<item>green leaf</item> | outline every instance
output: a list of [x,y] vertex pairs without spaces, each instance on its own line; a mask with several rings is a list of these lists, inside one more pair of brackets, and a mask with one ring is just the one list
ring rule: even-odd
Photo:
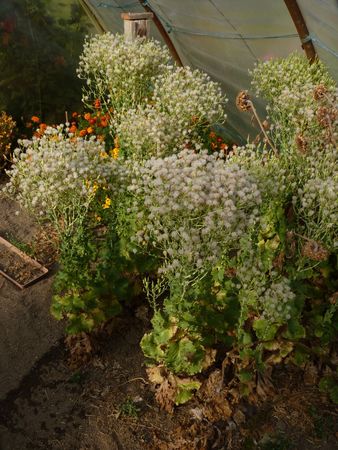
[[255,331],[258,338],[262,340],[270,340],[274,339],[278,329],[278,325],[274,324],[270,324],[266,319],[258,319],[253,322],[253,328]]
[[183,404],[190,400],[193,396],[195,391],[199,389],[201,385],[202,384],[198,381],[188,381],[186,382],[182,381],[178,381],[178,391],[175,398],[175,404],[178,405]]
[[291,318],[288,322],[288,326],[287,330],[284,334],[285,338],[296,340],[304,338],[306,335],[306,333],[305,329],[296,318]]
[[296,349],[294,353],[294,355],[293,359],[296,365],[300,366],[307,362],[309,358],[309,354],[305,351],[301,349]]
[[244,370],[242,370],[238,373],[238,377],[239,379],[242,383],[246,383],[252,380],[253,376],[253,372]]
[[205,352],[203,346],[197,341],[191,341],[189,338],[185,337],[180,340],[181,341],[170,343],[168,349],[165,356],[165,361],[168,367],[172,369],[176,373],[186,373],[190,375],[193,375],[202,371],[205,356]]
[[250,333],[246,332],[242,332],[241,334],[242,340],[243,345],[250,345],[252,342],[252,337]]

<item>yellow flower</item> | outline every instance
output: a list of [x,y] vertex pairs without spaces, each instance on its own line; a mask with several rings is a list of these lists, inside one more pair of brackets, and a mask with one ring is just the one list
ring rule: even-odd
[[95,215],[95,218],[97,222],[99,222],[103,219],[98,215]]
[[101,151],[100,153],[100,157],[104,158],[108,157],[108,155],[105,151]]
[[105,202],[102,206],[103,206],[103,209],[108,209],[111,205],[111,199],[108,197],[106,197]]
[[110,152],[111,156],[115,159],[117,159],[119,154],[119,148],[115,147],[114,149],[110,150]]
[[98,189],[98,183],[96,182],[94,182],[93,186],[92,190],[93,188],[93,193],[97,193],[96,192]]

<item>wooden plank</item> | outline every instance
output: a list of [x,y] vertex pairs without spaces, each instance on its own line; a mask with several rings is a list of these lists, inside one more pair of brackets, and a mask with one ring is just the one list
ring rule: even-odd
[[147,20],[124,20],[124,34],[127,41],[133,41],[138,37],[145,38],[149,38],[150,34],[150,22]]
[[146,12],[142,13],[132,13],[128,12],[126,13],[122,13],[121,16],[123,20],[130,20],[128,21],[137,20],[149,20],[153,19],[153,13]]

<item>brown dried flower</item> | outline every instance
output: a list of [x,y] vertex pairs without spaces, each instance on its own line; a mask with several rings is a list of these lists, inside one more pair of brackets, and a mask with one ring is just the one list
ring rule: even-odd
[[327,89],[323,84],[316,86],[314,90],[313,95],[315,100],[319,100],[323,99],[326,93],[327,93]]
[[316,113],[317,119],[322,126],[325,127],[331,126],[332,123],[337,119],[338,115],[338,110],[335,108],[331,108],[324,106],[322,106],[318,108]]
[[299,135],[297,136],[296,137],[296,144],[299,151],[303,154],[307,153],[308,146],[308,142],[303,135]]
[[244,112],[248,111],[252,109],[251,102],[250,98],[247,92],[248,91],[240,91],[236,98],[236,105],[237,107],[240,111]]

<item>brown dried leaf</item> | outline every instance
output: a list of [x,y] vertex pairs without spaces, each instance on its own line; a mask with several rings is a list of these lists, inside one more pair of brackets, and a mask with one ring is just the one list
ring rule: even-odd
[[177,390],[176,386],[173,386],[167,378],[159,387],[156,391],[155,397],[161,408],[169,413],[173,413],[177,391]]
[[310,259],[316,261],[323,261],[327,260],[329,255],[329,251],[323,246],[319,243],[313,240],[307,240],[302,249],[302,255],[309,258]]
[[273,263],[273,267],[274,267],[280,270],[280,272],[283,268],[285,260],[285,252],[281,251],[278,256],[274,259]]
[[319,376],[318,375],[318,370],[316,366],[311,362],[307,363],[304,369],[304,373],[303,378],[305,386],[306,385],[316,385],[318,381]]
[[217,350],[213,349],[210,348],[206,350],[204,360],[202,365],[202,369],[204,370],[211,366],[214,362],[216,357]]
[[267,373],[263,374],[265,375],[258,374],[257,378],[256,391],[257,395],[259,399],[264,401],[269,397],[273,395],[275,391],[274,386],[272,383],[270,375]]
[[233,419],[238,426],[239,426],[244,423],[245,423],[246,419],[245,415],[239,408],[233,415]]
[[204,383],[201,388],[199,394],[200,399],[203,401],[203,414],[209,421],[213,421],[224,420],[232,415],[232,409],[228,400],[228,391],[223,385],[222,378],[222,374],[220,370],[215,370]]

